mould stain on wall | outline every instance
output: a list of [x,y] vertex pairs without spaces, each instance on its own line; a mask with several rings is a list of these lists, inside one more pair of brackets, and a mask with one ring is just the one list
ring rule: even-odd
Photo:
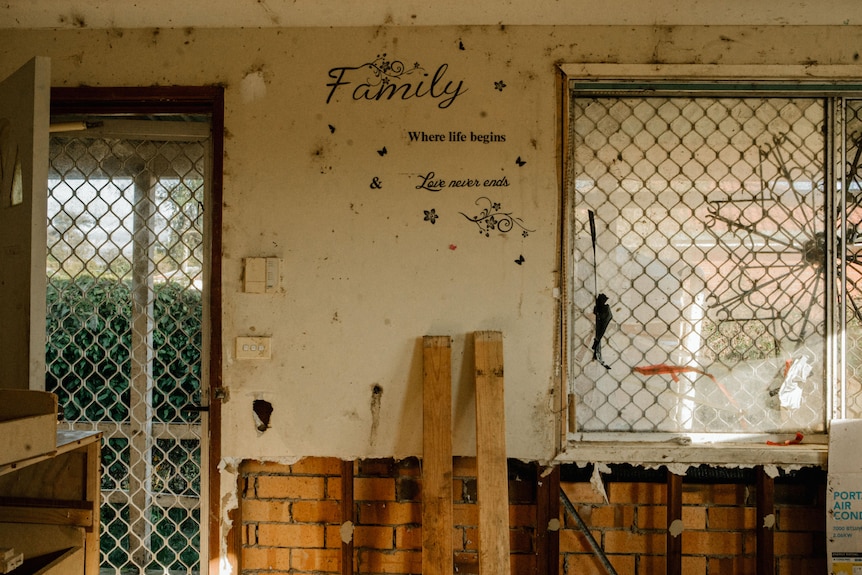
[[70,25],[76,28],[86,28],[87,26],[84,16],[75,12],[71,12],[68,16],[64,14],[59,14],[58,20],[61,25]]
[[326,142],[317,142],[310,152],[311,163],[320,174],[325,174],[333,172],[333,167],[330,156],[331,152]]
[[281,24],[280,18],[277,12],[272,9],[265,0],[257,0],[257,3],[261,8],[267,18],[273,25],[278,26]]
[[376,383],[372,388],[372,394],[370,403],[371,419],[372,419],[369,442],[371,446],[375,446],[380,420],[380,414],[382,399],[383,387]]

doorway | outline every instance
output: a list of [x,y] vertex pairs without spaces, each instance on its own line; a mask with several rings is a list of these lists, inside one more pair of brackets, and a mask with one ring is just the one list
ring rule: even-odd
[[46,389],[59,395],[60,428],[102,431],[101,573],[206,573],[218,549],[217,510],[218,474],[212,472],[220,456],[218,428],[220,364],[220,269],[221,125],[221,90],[165,89],[147,90],[55,89],[52,93],[47,225]]

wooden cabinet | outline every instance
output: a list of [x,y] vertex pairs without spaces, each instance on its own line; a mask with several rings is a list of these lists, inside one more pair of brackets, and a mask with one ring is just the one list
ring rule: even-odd
[[57,431],[56,451],[0,466],[0,548],[13,548],[15,552],[24,554],[24,565],[12,571],[13,575],[49,574],[98,575],[100,558],[99,543],[100,511],[100,458],[101,432]]

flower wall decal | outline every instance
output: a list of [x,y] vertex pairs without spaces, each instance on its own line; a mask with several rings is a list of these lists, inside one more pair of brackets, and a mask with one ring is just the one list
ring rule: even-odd
[[513,216],[511,212],[503,212],[501,203],[495,202],[486,197],[482,196],[477,199],[474,203],[478,206],[484,205],[479,214],[475,216],[470,216],[462,212],[458,212],[468,220],[475,223],[479,229],[479,232],[489,238],[491,230],[496,230],[502,233],[508,233],[517,226],[522,232],[522,237],[527,237],[529,233],[535,231],[527,228],[523,223],[521,218]]
[[424,221],[428,221],[432,224],[435,224],[437,219],[439,216],[433,208],[429,210],[424,210]]
[[399,60],[388,60],[386,52],[377,56],[373,61],[366,64],[365,65],[379,81],[375,84],[369,83],[369,85],[388,84],[393,81],[416,72],[423,72],[424,70],[418,62],[415,62],[412,67],[409,67]]

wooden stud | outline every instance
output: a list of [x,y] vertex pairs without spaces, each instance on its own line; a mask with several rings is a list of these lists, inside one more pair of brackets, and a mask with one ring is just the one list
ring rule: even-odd
[[[536,501],[536,549],[537,557],[535,575],[558,575],[560,566],[559,557],[560,483],[560,469],[557,465],[547,472],[542,466],[536,465],[537,492]],[[556,528],[552,528],[552,523],[556,519]]]
[[[347,523],[351,526],[355,526],[354,499],[354,461],[342,461],[341,468],[341,512],[342,530]],[[353,575],[354,571],[354,565],[353,560],[354,552],[353,533],[351,529],[350,539],[347,542],[342,535],[341,558],[341,575]]]
[[477,477],[477,493],[479,514],[478,539],[479,575],[501,575],[510,573],[510,547],[508,517],[508,470],[507,466],[502,333],[493,331],[474,332],[476,401]]
[[757,466],[756,471],[756,547],[757,575],[775,575],[774,538],[775,508],[774,503],[774,480],[765,473],[763,466]]
[[452,426],[451,341],[450,336],[424,336],[423,341],[423,451],[422,474],[422,536],[423,540],[422,571],[423,575],[451,575],[454,571],[453,541],[452,532],[454,524],[453,503],[453,482]]
[[667,519],[666,552],[666,569],[667,575],[682,575],[682,477],[669,471],[667,471]]

